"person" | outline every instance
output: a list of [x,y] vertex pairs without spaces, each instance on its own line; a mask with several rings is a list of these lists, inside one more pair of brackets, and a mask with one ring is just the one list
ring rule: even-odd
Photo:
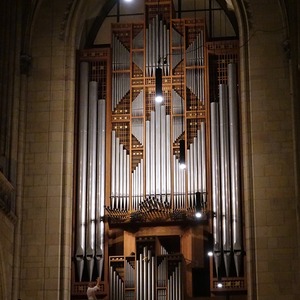
[[90,283],[87,289],[87,294],[86,292],[88,299],[89,300],[97,300],[96,293],[96,292],[100,290],[100,279],[98,276],[96,283],[96,285],[93,285],[93,283]]

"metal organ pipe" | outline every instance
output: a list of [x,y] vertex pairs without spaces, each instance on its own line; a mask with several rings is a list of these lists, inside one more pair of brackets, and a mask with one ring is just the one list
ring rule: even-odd
[[105,128],[106,130],[105,121],[105,101],[106,100],[102,99],[98,101],[97,115],[98,113],[97,132],[97,147],[98,151],[97,164],[97,175],[98,173],[97,183],[96,220],[99,220],[99,223],[96,227],[96,257],[98,273],[98,277],[102,278],[103,265],[104,261],[104,222],[103,220],[104,216],[105,194]]
[[233,246],[235,265],[237,276],[239,276],[242,262],[242,234],[241,211],[240,187],[239,183],[240,175],[239,148],[238,118],[237,84],[236,64],[228,64],[228,75],[229,109],[229,119],[230,149],[231,173],[231,184],[232,206],[232,232]]
[[155,107],[155,148],[156,146],[155,153],[155,176],[156,180],[155,184],[156,186],[155,191],[156,195],[160,195],[161,193],[161,153],[163,152],[161,148],[162,141],[161,136],[161,105],[157,104]]
[[118,273],[114,268],[113,266],[110,266],[109,272],[110,284],[110,299],[115,300],[123,300],[124,298],[124,283],[121,277]]
[[201,166],[202,184],[201,188],[202,188],[204,204],[206,201],[206,161],[206,127],[204,122],[201,122],[200,132],[201,134],[201,156],[201,162],[202,162]]
[[167,154],[166,140],[169,140],[165,137],[167,137],[166,132],[166,117],[165,119],[166,113],[166,108],[165,106],[161,106],[161,117],[160,115],[161,121],[161,151],[161,186],[162,202],[165,202],[166,198],[166,162],[167,158],[166,154]]
[[88,124],[89,128],[88,135],[88,157],[87,180],[87,212],[86,245],[86,254],[87,266],[89,275],[89,279],[92,280],[92,276],[94,264],[95,250],[95,236],[96,226],[95,222],[96,212],[96,146],[97,136],[96,132],[97,120],[97,100],[98,84],[94,81],[89,82],[89,120]]
[[116,133],[113,129],[111,136],[111,206],[113,210],[115,207],[115,195],[116,197],[115,187],[116,169]]
[[151,132],[150,125],[151,124],[149,120],[147,120],[146,123],[146,143],[145,147],[146,155],[145,153],[146,161],[146,176],[147,180],[146,181],[146,196],[149,196],[151,193],[151,181],[150,183],[151,177],[151,168],[148,166],[150,166],[151,158],[151,153],[150,148],[151,142],[150,144],[151,139],[150,132]]
[[88,106],[88,86],[89,64],[86,62],[81,62],[80,67],[80,95],[79,112],[80,110],[79,119],[79,141],[78,156],[79,160],[78,167],[78,202],[76,232],[76,254],[75,252],[76,263],[79,280],[80,282],[82,279],[84,265],[85,247],[85,234],[86,212],[86,184],[87,162],[86,160],[87,156],[87,128]]
[[219,86],[219,105],[220,127],[220,143],[221,183],[221,195],[222,223],[222,242],[224,254],[224,261],[225,265],[226,275],[229,276],[230,267],[231,259],[231,231],[230,196],[230,171],[229,148],[229,134],[228,111],[227,85],[221,84]]
[[156,67],[161,64],[163,66],[162,70],[164,76],[168,76],[170,72],[169,70],[170,66],[168,57],[170,45],[170,32],[166,24],[163,23],[163,20],[159,20],[158,14],[156,15],[149,24],[146,30],[146,76],[150,77],[154,76]]
[[128,201],[129,201],[129,157],[126,150],[118,137],[116,137],[116,133],[113,129],[112,134],[112,146],[111,151],[112,155],[111,182],[111,205],[112,209],[124,210],[128,209],[129,205]]
[[211,105],[211,147],[212,183],[212,195],[213,217],[213,247],[214,257],[217,275],[218,275],[219,269],[221,265],[221,250],[222,252],[221,243],[221,222],[220,199],[220,172],[219,133],[219,122],[218,111],[219,111],[217,102],[212,102]]

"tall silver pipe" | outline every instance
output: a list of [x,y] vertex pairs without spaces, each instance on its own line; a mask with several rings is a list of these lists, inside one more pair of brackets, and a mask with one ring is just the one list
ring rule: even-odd
[[221,175],[221,192],[222,214],[222,242],[224,254],[224,261],[225,265],[226,275],[229,276],[230,267],[231,259],[231,229],[230,196],[230,171],[229,148],[229,134],[228,111],[227,85],[221,84],[219,86],[219,105],[220,127],[220,153]]
[[202,145],[201,132],[198,128],[197,133],[197,159],[197,168],[198,172],[197,181],[197,185],[198,191],[203,191],[202,188],[202,163],[203,165],[202,158]]
[[146,156],[146,179],[147,177],[146,184],[146,196],[149,196],[151,192],[151,171],[150,167],[151,157],[151,149],[150,144],[151,146],[150,126],[150,122],[148,119],[146,122],[146,143],[145,147],[146,153],[145,158]]
[[87,213],[86,244],[86,253],[87,267],[90,281],[92,280],[93,268],[94,268],[95,248],[95,236],[96,226],[95,222],[96,212],[96,169],[97,163],[96,158],[97,136],[97,103],[98,83],[95,81],[91,81],[89,84],[89,120],[88,124],[89,128],[88,135],[88,156],[87,179],[87,205],[88,209]]
[[127,171],[126,177],[125,194],[126,203],[125,205],[125,209],[127,210],[131,209],[129,207],[129,203],[130,187],[129,189],[130,183],[130,176],[129,178],[130,170],[130,159],[129,155],[126,154],[126,173]]
[[149,75],[149,30],[147,27],[145,33],[146,47],[146,51],[145,55],[146,59],[145,58],[146,63],[145,72],[145,76],[148,77]]
[[167,115],[166,118],[166,188],[167,186],[166,191],[168,199],[168,203],[170,203],[171,195],[171,124],[171,119],[170,115]]
[[173,155],[173,176],[174,180],[173,197],[173,206],[174,208],[178,208],[178,191],[179,185],[178,178],[178,174],[176,162],[176,157],[177,156]]
[[221,222],[220,199],[220,169],[219,136],[219,130],[218,103],[214,102],[211,105],[211,153],[212,175],[212,193],[213,215],[213,247],[215,264],[217,276],[221,265],[221,253],[222,249],[221,244]]
[[105,194],[105,146],[106,128],[106,124],[105,113],[106,109],[105,100],[101,99],[102,100],[98,100],[97,115],[98,115],[97,128],[97,146],[98,150],[97,165],[97,183],[96,218],[97,225],[96,228],[96,261],[98,273],[98,278],[103,279],[102,274],[103,276],[104,252],[104,246],[105,230],[103,218],[104,218]]
[[156,195],[160,195],[161,187],[161,105],[156,103],[155,108],[155,147],[156,145],[155,153],[155,157],[156,171],[155,176],[156,180],[155,184],[156,188],[155,189]]
[[96,216],[96,220],[98,220],[99,224],[96,228],[96,257],[98,273],[98,277],[102,278],[103,267],[104,255],[104,222],[102,221],[104,216],[105,194],[105,151],[106,147],[105,140],[106,133],[105,118],[105,109],[106,107],[104,98],[98,101],[98,110],[97,143],[98,154],[97,163],[97,168],[98,180],[96,180],[97,184]]
[[238,118],[238,110],[237,87],[237,83],[236,64],[228,64],[228,74],[229,118],[230,149],[231,185],[232,207],[232,232],[233,246],[235,265],[237,276],[239,276],[241,268],[242,262],[242,231],[241,208],[241,194],[239,181],[240,175],[239,147]]
[[[167,198],[166,197],[166,169],[167,153],[167,149],[166,145],[168,137],[167,135],[166,137],[166,108],[163,104],[161,107],[161,192],[160,192],[163,196],[163,198]],[[163,199],[164,202],[165,199]]]
[[152,111],[151,114],[151,127],[150,131],[151,137],[151,144],[150,142],[151,147],[150,154],[151,152],[151,156],[150,167],[149,165],[151,172],[151,179],[152,177],[151,184],[151,189],[150,191],[151,195],[155,195],[156,190],[155,189],[155,179],[156,173],[155,154],[155,122],[156,124],[155,112]]
[[131,191],[132,195],[132,209],[135,210],[136,210],[136,170],[137,169],[133,170],[131,177],[132,175],[132,193]]
[[199,190],[198,182],[198,178],[200,174],[200,170],[198,168],[198,149],[198,136],[194,137],[193,146],[193,150],[194,156],[193,154],[194,160],[193,158],[194,170],[194,192],[200,191]]
[[187,192],[188,207],[192,207],[193,206],[192,201],[191,193],[192,189],[192,173],[190,160],[190,149],[187,149],[186,154],[187,152],[186,159],[186,163],[188,175],[187,178],[187,185],[188,183],[187,190],[188,194]]
[[78,207],[77,211],[76,246],[76,254],[75,252],[76,263],[79,280],[80,282],[82,278],[84,266],[85,246],[85,235],[86,213],[86,185],[87,163],[87,130],[88,108],[88,85],[89,67],[89,63],[85,62],[81,62],[80,67],[80,93],[79,112],[80,110],[79,119],[79,136],[78,159],[79,159],[78,166],[78,202],[77,200]]

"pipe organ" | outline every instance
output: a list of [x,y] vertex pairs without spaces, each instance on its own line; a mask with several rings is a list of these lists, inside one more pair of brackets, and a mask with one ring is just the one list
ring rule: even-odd
[[[242,203],[240,186],[239,135],[237,73],[237,46],[226,48],[226,42],[208,42],[204,21],[200,19],[175,19],[171,0],[158,4],[154,1],[145,2],[145,23],[113,24],[111,31],[111,47],[81,51],[79,67],[76,197],[74,241],[74,296],[84,292],[87,283],[99,276],[103,282],[99,296],[104,299],[179,300],[194,296],[193,285],[201,285],[194,273],[203,269],[210,282],[200,296],[208,296],[219,292],[216,283],[221,280],[227,285],[222,291],[245,292],[242,216]],[[155,69],[162,68],[163,103],[155,103]],[[184,143],[185,170],[180,167],[180,143]],[[213,259],[206,256],[208,250],[213,250]],[[225,64],[220,75],[219,64]],[[195,216],[196,211],[201,213],[200,220]]]

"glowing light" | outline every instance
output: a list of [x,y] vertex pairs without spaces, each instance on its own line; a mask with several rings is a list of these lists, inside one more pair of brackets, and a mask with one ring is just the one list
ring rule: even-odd
[[180,169],[185,169],[186,168],[186,164],[184,163],[180,163],[179,165]]
[[163,97],[160,95],[156,95],[155,100],[157,103],[161,103],[163,101]]
[[196,212],[195,215],[196,218],[201,218],[202,216],[201,212]]
[[210,257],[214,256],[213,255],[213,252],[211,251],[210,251],[206,254]]

